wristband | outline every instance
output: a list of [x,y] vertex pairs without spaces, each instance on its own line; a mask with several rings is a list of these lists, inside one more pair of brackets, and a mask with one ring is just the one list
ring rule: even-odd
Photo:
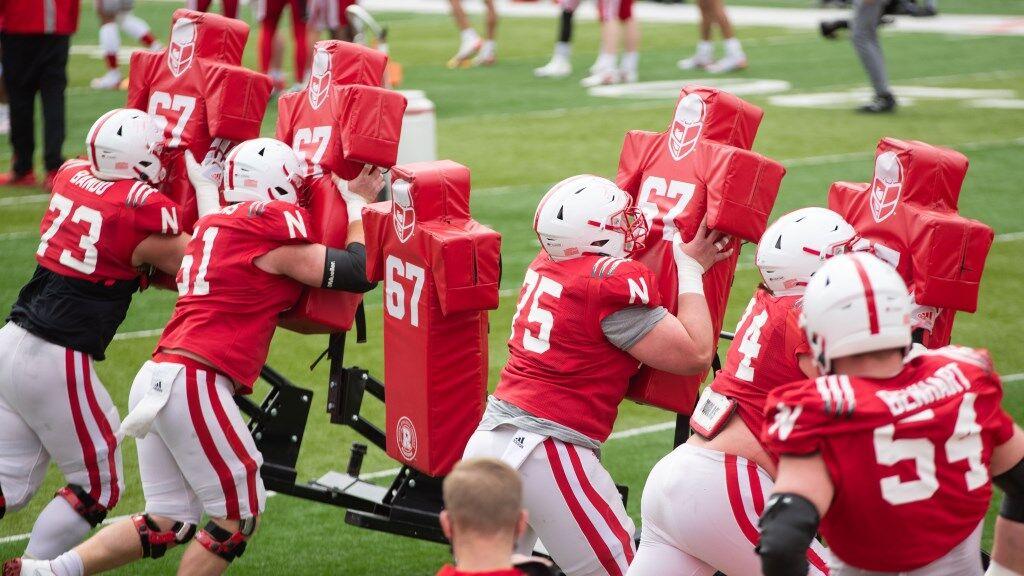
[[704,271],[702,266],[692,257],[677,252],[676,259],[678,286],[678,294],[695,294],[704,295],[703,276]]
[[362,197],[350,191],[348,187],[348,182],[341,178],[335,176],[334,181],[339,192],[346,203],[347,214],[349,223],[362,220],[362,208],[367,205],[367,201]]

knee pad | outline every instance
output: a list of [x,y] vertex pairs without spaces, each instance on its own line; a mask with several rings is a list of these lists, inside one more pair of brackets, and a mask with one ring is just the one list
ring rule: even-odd
[[100,504],[80,486],[75,484],[70,484],[59,489],[54,497],[60,497],[67,501],[75,511],[93,527],[97,526],[106,518],[108,511],[105,507]]
[[156,524],[148,514],[139,514],[131,517],[139,536],[143,551],[143,557],[158,559],[165,554],[170,544],[184,544],[192,539],[196,531],[196,524],[176,521],[169,530],[161,531]]
[[197,534],[196,541],[210,552],[230,562],[244,553],[248,538],[254,533],[256,526],[256,517],[251,517],[240,521],[239,529],[234,532],[225,529],[211,521]]

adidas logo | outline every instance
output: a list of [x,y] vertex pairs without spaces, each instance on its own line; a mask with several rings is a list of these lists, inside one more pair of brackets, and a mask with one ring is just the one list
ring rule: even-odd
[[160,381],[156,381],[153,386],[153,390],[157,392],[162,392],[162,382]]
[[520,448],[524,448],[525,441],[525,437],[521,436],[518,436],[513,439],[513,443],[518,447]]

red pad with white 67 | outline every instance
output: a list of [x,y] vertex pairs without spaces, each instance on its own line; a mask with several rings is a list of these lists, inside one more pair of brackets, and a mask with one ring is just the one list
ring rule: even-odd
[[386,408],[387,453],[393,458],[431,476],[444,476],[459,459],[482,414],[488,384],[487,310],[497,309],[500,278],[500,234],[472,220],[469,211],[470,175],[467,167],[448,160],[408,164],[393,168],[393,200],[365,207],[363,219],[367,240],[368,278],[383,282],[385,381],[387,387]]
[[[648,219],[650,228],[645,248],[633,257],[648,266],[657,276],[664,305],[675,315],[678,304],[678,284],[671,240],[679,233],[685,241],[692,239],[705,215],[710,229],[727,233],[734,238],[729,247],[736,251],[733,256],[716,264],[703,276],[704,288],[716,334],[721,330],[736,265],[741,241],[757,242],[765,229],[785,172],[781,165],[750,150],[763,114],[761,109],[726,92],[711,88],[687,85],[681,92],[669,129],[660,133],[633,131],[627,134],[620,157],[617,184],[631,194]],[[631,381],[628,398],[684,414],[692,414],[700,383],[705,375],[685,377],[657,371],[645,366]]]
[[188,149],[200,162],[210,150],[215,138],[236,142],[257,137],[271,92],[271,80],[266,76],[239,66],[250,27],[245,22],[212,14],[180,9],[174,12],[169,46],[160,52],[134,52],[130,62],[127,107],[145,110],[157,116],[164,125],[165,141],[164,164],[168,172],[159,190],[183,207],[183,230],[190,232],[198,215],[195,199],[182,155]]
[[914,319],[915,325],[925,328],[924,344],[933,349],[949,344],[955,311],[976,311],[982,273],[994,236],[992,229],[983,223],[958,215],[958,200],[968,167],[968,158],[954,150],[930,145],[923,142],[883,138],[877,146],[873,179],[871,183],[834,182],[829,191],[829,208],[843,215],[855,228],[859,234],[872,241],[879,256],[895,266],[910,288],[919,307]]

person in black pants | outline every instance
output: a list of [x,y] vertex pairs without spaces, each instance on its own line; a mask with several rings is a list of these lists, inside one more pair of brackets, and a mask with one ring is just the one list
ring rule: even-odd
[[0,175],[0,185],[33,185],[37,183],[33,168],[33,160],[36,144],[34,107],[36,94],[40,94],[42,105],[44,148],[45,185],[48,190],[52,185],[52,177],[63,162],[62,149],[65,137],[65,95],[70,38],[77,27],[79,0],[55,0],[44,2],[36,0],[7,0],[2,3],[4,28],[0,36],[0,57],[4,71],[3,78],[10,99],[12,164],[10,173]]

